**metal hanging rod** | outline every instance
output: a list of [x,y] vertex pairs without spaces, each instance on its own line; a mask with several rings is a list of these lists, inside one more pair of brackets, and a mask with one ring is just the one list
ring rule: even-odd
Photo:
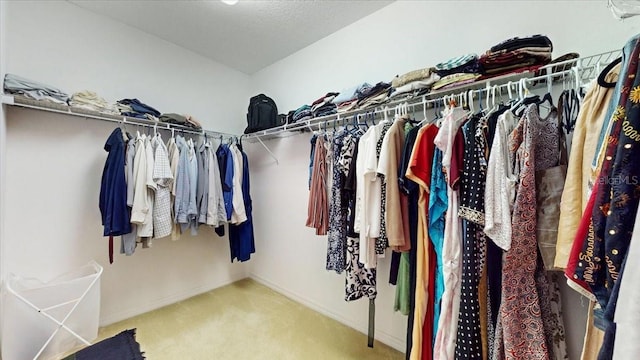
[[327,126],[342,122],[347,118],[365,114],[383,114],[395,106],[405,104],[413,110],[439,102],[454,97],[464,98],[465,93],[468,99],[470,91],[471,96],[520,85],[521,80],[528,84],[538,82],[535,87],[539,86],[541,81],[546,84],[570,77],[578,84],[582,85],[597,76],[603,68],[621,55],[621,49],[549,64],[540,67],[535,70],[508,74],[487,79],[482,81],[478,81],[455,88],[434,91],[418,97],[398,99],[389,101],[374,108],[360,109],[309,119],[305,121],[288,124],[245,135],[246,141],[261,143],[265,140],[296,135],[299,131],[316,127],[322,124]]
[[[526,89],[526,84],[538,81],[545,80],[544,83],[550,85],[554,78],[569,76],[573,76],[575,87],[582,84],[575,80],[581,80],[582,76],[576,77],[576,67],[573,68],[549,74],[532,77],[528,78],[524,77],[515,82],[511,81],[497,85],[491,85],[487,83],[485,88],[476,89],[454,93],[442,93],[440,97],[432,98],[428,99],[428,94],[420,97],[421,101],[417,102],[409,102],[407,101],[395,103],[396,106],[405,106],[412,111],[421,110],[425,107],[427,108],[434,107],[439,103],[447,104],[451,100],[459,101],[461,103],[466,103],[474,100],[475,95],[480,95],[485,92],[487,101],[491,96],[495,98],[495,92],[498,91],[502,94],[502,89],[515,88],[516,96],[522,96],[521,92]],[[358,117],[362,115],[369,114],[375,115],[384,114],[394,110],[394,107],[390,107],[388,103],[386,106],[367,110],[359,110],[336,115],[332,115],[310,119],[301,123],[295,130],[301,130],[324,127],[325,129],[337,123],[343,125],[349,118]],[[539,87],[542,82],[536,85],[532,85],[531,88]],[[261,142],[259,137],[255,137]],[[478,101],[482,99],[478,97]]]

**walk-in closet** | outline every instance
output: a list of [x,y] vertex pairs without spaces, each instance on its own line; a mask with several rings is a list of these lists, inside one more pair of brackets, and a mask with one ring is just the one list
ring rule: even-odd
[[640,355],[635,254],[640,251],[640,164],[640,1],[606,0],[580,1],[273,0],[127,1],[79,0],[0,0],[0,299],[0,358],[7,360],[251,359],[626,360]]

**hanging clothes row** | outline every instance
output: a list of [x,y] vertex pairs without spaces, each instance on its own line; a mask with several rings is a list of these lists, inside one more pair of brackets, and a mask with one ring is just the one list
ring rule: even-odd
[[640,36],[635,36],[624,46],[622,59],[605,69],[600,76],[597,83],[585,97],[585,103],[578,117],[569,163],[568,181],[562,196],[560,227],[564,233],[557,241],[555,265],[564,269],[568,284],[591,301],[582,359],[628,359],[638,355],[640,336],[636,323],[637,305],[633,298],[636,285],[633,261],[626,261],[637,244],[633,244],[633,238],[637,238],[638,230],[635,226],[640,195],[640,169],[637,164],[640,135],[640,115],[638,111],[640,92],[638,58],[640,54]]
[[[546,273],[552,267],[557,234],[560,200],[567,162],[565,133],[572,121],[561,113],[576,114],[570,90],[561,95],[563,111],[556,109],[549,95],[542,98],[530,95],[480,111],[450,105],[435,121],[427,118],[426,109],[421,122],[400,111],[393,120],[384,119],[376,125],[373,116],[354,117],[352,122],[332,133],[316,132],[311,141],[309,216],[308,226],[315,228],[318,235],[328,234],[326,269],[345,274],[345,300],[352,301],[364,297],[376,299],[377,262],[391,247],[391,270],[389,282],[396,285],[395,310],[408,316],[407,359],[560,359],[567,358],[557,273]],[[548,108],[548,116],[540,116],[540,108]]]
[[196,236],[200,225],[212,226],[220,237],[225,235],[224,225],[228,223],[231,260],[247,261],[255,250],[252,219],[252,206],[250,192],[248,159],[239,143],[222,143],[215,150],[210,138],[205,135],[200,143],[179,135],[170,138],[166,145],[158,132],[153,136],[138,132],[133,136],[119,127],[111,133],[104,147],[108,154],[103,172],[99,204],[105,236],[109,236],[109,259],[113,263],[113,236],[122,235],[120,253],[132,256],[138,243],[144,248],[152,247],[152,240],[171,236],[171,240],[178,240],[184,232],[188,231]]

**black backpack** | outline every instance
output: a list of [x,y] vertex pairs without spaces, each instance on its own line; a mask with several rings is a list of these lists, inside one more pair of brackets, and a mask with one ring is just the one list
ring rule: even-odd
[[275,102],[270,98],[263,94],[259,94],[250,99],[247,116],[247,121],[248,125],[244,132],[246,134],[272,128],[280,125],[278,122],[278,111]]

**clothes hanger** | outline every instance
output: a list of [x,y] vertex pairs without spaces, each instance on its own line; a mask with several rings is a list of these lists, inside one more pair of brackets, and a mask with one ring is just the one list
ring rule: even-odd
[[122,136],[124,141],[126,142],[130,139],[129,138],[127,134],[126,125],[124,124],[126,120],[126,118],[123,118],[120,122],[119,126],[121,131]]
[[389,122],[388,117],[388,106],[385,105],[383,109],[383,121],[382,119],[381,123],[385,123]]
[[238,142],[237,146],[240,151],[243,151],[242,137],[246,135],[244,134],[242,134],[239,139]]
[[469,108],[472,113],[475,113],[475,109],[474,102],[473,97],[474,99],[474,94],[473,90],[469,90],[467,94],[468,98],[467,100]]
[[574,89],[565,91],[561,94],[563,106],[562,107],[562,120],[563,124],[562,125],[564,129],[567,134],[573,131],[580,109],[580,100],[576,95]]
[[487,94],[486,101],[486,109],[491,109],[490,102],[491,87],[487,82],[486,89],[486,96]]
[[355,119],[355,115],[354,115],[351,121],[346,120],[345,124],[344,122],[344,127],[347,132],[351,132],[355,127],[354,124],[355,122],[354,117]]
[[612,69],[622,61],[622,57],[619,57],[612,62],[603,69],[599,74],[597,81],[600,86],[606,88],[611,88],[615,87],[616,83],[616,82],[609,83],[605,81],[606,76],[610,73]]
[[422,99],[423,117],[423,119],[417,124],[420,126],[425,123],[429,120],[427,116],[427,103],[425,98],[423,95]]
[[[366,113],[364,114],[358,114],[357,122],[358,120],[357,127],[359,127],[359,128],[364,125],[366,129],[369,129],[369,125],[367,122],[367,120]],[[363,120],[364,118],[364,122],[360,122]]]
[[519,82],[519,92],[520,100],[514,104],[511,108],[512,112],[516,114],[524,110],[523,107],[527,108],[525,106],[536,102],[540,99],[537,95],[530,93],[527,87],[526,88],[526,84],[527,78],[522,78]]
[[545,103],[546,102],[548,102],[550,107],[552,108],[555,107],[551,93],[546,93],[536,104],[539,106]]
[[581,68],[577,65],[572,68],[572,71],[575,75],[575,84],[576,94],[581,103],[582,99],[582,98],[580,94],[580,90],[582,87],[581,82],[580,69]]
[[353,119],[352,124],[350,124],[352,127],[349,131],[350,134],[354,136],[358,137],[364,134],[365,131],[360,127],[358,115],[354,115]]
[[373,111],[370,112],[370,113],[372,124],[372,126],[376,126],[375,117],[376,119],[376,114],[375,110]]

